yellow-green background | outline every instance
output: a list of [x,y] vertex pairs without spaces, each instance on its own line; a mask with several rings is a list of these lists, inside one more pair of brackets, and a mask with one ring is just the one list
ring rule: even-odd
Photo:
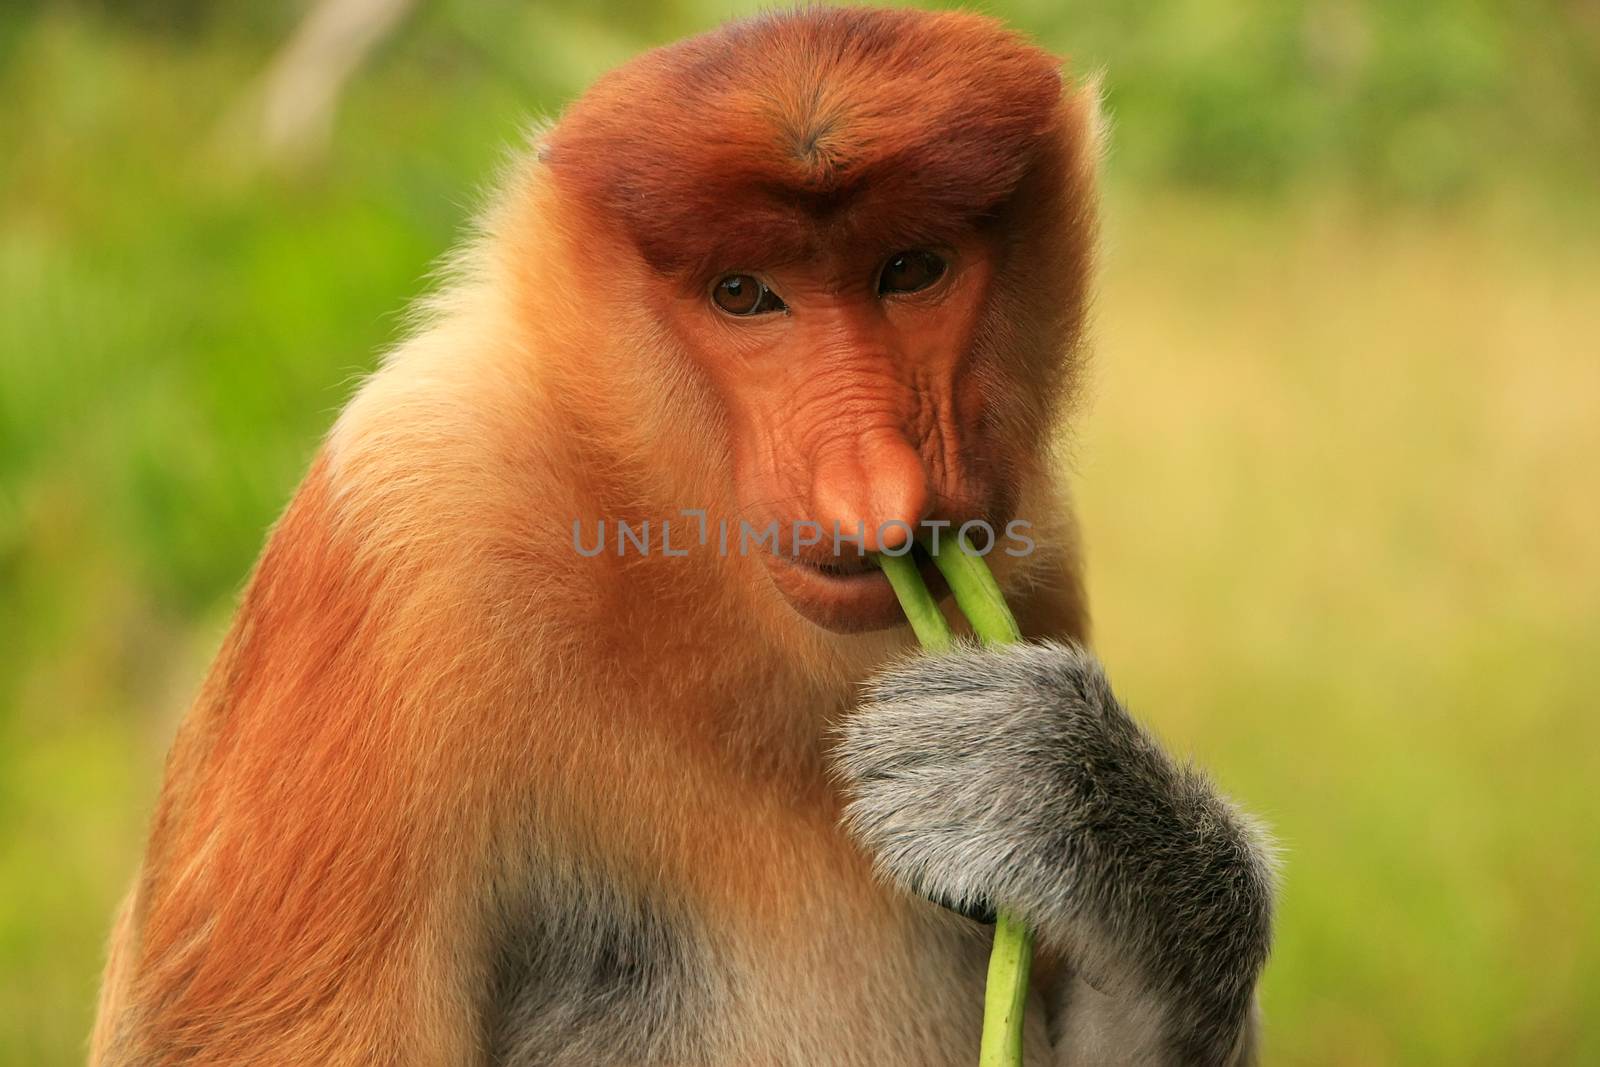
[[[1496,4],[1463,0],[1028,0],[990,6],[1088,69],[1103,67],[1114,120],[1092,396],[1074,445],[1101,648],[1129,702],[1277,826],[1287,858],[1280,933],[1264,991],[1271,1064],[1575,1064],[1600,1062],[1600,7],[1586,0]],[[352,384],[400,329],[400,312],[455,236],[529,115],[549,114],[609,64],[730,13],[713,5],[425,0],[352,82],[326,158],[295,174],[250,169],[251,135],[228,122],[304,6],[168,0],[8,4],[0,11],[0,1064],[54,1065],[81,1059],[107,917],[135,864],[168,737],[213,648],[262,535]]]

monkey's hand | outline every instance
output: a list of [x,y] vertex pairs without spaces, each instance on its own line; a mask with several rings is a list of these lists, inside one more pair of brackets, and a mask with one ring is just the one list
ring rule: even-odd
[[1138,1017],[1141,1051],[1111,1048],[1116,1027],[1102,1020],[1064,1038],[1086,1062],[1232,1063],[1243,1057],[1256,980],[1269,949],[1273,884],[1271,851],[1261,828],[1215,791],[1199,771],[1175,763],[1116,701],[1096,659],[1080,648],[1046,643],[918,656],[891,667],[869,684],[866,703],[844,725],[836,759],[849,796],[845,825],[873,857],[880,872],[901,886],[970,915],[1003,906],[1070,962],[1078,979],[1068,1017],[1089,1010],[1096,995]]

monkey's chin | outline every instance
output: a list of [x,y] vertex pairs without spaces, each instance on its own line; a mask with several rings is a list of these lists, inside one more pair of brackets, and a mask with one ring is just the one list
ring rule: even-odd
[[[768,570],[776,587],[793,610],[815,625],[837,633],[859,633],[883,629],[904,624],[906,620],[894,590],[881,570],[869,564],[858,569],[842,572],[824,569],[811,563],[778,555],[766,556]],[[932,561],[918,554],[919,569],[934,598],[942,600],[948,592],[948,586]]]

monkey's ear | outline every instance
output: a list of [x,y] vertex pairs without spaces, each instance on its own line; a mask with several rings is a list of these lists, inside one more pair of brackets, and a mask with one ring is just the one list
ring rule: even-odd
[[1072,136],[1070,140],[1076,147],[1075,169],[1092,177],[1098,173],[1109,146],[1111,120],[1104,106],[1104,70],[1096,70],[1076,83],[1068,82],[1064,88],[1060,122]]
[[555,119],[542,117],[529,122],[524,133],[525,143],[538,164],[548,163],[549,152],[548,141],[555,124]]

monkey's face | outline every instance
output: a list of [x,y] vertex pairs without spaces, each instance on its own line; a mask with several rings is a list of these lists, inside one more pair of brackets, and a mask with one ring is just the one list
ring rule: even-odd
[[686,285],[667,310],[668,321],[708,377],[727,415],[732,445],[731,470],[739,518],[756,538],[775,528],[776,551],[757,549],[781,595],[806,618],[831,630],[848,631],[883,627],[900,621],[900,610],[889,584],[865,553],[900,546],[931,523],[981,519],[1002,530],[1011,504],[995,477],[973,352],[975,338],[996,270],[992,241],[970,232],[939,244],[840,248],[800,262],[733,264]]
[[540,152],[567,209],[560,226],[578,250],[565,270],[584,277],[580,292],[610,296],[624,324],[649,308],[648,338],[665,324],[716,394],[731,445],[727,461],[737,515],[757,536],[770,529],[776,550],[757,549],[782,595],[806,618],[837,631],[876,628],[901,619],[891,588],[863,553],[901,545],[922,523],[981,519],[1002,530],[1038,447],[1062,380],[1059,368],[1075,329],[1086,261],[1089,93],[1066,95],[1058,60],[987,19],[898,9],[821,8],[803,18],[755,20],[644,55],[603,79],[541,141]]

